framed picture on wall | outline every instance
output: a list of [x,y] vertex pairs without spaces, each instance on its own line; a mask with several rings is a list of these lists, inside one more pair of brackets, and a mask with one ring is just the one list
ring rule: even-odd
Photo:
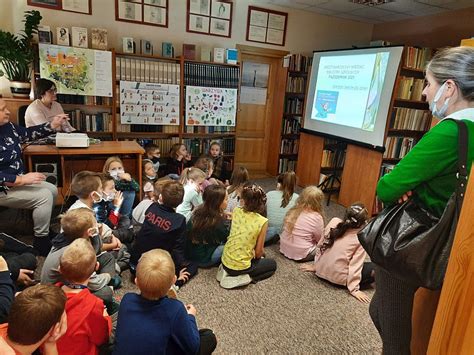
[[115,4],[116,20],[119,21],[129,22],[162,27],[168,27],[168,0],[133,0],[133,2],[129,0],[115,0]]
[[190,32],[225,37],[231,37],[232,13],[233,3],[227,0],[187,0],[187,32]]
[[284,46],[285,42],[286,32],[288,13],[281,12],[257,7],[249,6],[248,10],[247,27],[247,33],[246,40],[250,41]]
[[52,9],[78,13],[91,15],[92,11],[91,0],[27,0],[27,4],[31,6],[35,6],[47,8]]

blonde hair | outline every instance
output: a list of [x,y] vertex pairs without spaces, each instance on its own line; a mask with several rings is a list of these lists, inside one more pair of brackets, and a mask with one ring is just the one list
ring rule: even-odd
[[294,207],[291,208],[287,213],[284,221],[285,227],[288,233],[292,233],[297,219],[303,211],[313,211],[319,213],[324,219],[322,208],[322,203],[324,199],[324,194],[318,187],[314,186],[307,186],[301,193],[297,199]]
[[95,227],[97,223],[95,216],[92,210],[85,208],[77,208],[79,209],[68,210],[66,213],[59,216],[61,220],[61,227],[63,231],[65,238],[71,241],[76,239],[85,237],[88,229]]
[[174,281],[175,271],[175,266],[170,254],[166,251],[161,249],[153,249],[143,254],[138,262],[136,275],[137,281],[137,285],[141,292],[141,294],[145,299],[152,300],[156,300],[165,296],[172,285]]
[[60,259],[60,272],[65,280],[72,282],[81,282],[87,280],[92,274],[94,272],[97,260],[95,252],[91,244],[88,240],[80,238],[73,241],[66,249]]
[[104,173],[108,174],[109,172],[110,165],[115,162],[121,163],[122,167],[124,166],[122,160],[117,156],[110,156],[105,162],[103,168],[103,173]]
[[189,181],[190,180],[197,181],[198,179],[202,179],[202,180],[206,179],[207,175],[200,169],[195,167],[190,167],[184,169],[180,177],[180,178],[179,182],[184,185],[186,185]]

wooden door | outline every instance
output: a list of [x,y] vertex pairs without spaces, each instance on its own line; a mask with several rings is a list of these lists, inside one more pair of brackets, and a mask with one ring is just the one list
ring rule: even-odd
[[274,124],[281,126],[281,121],[283,110],[283,101],[285,89],[285,81],[280,79],[284,73],[282,64],[283,58],[288,52],[283,51],[271,50],[239,45],[238,48],[240,52],[240,60],[242,67],[244,62],[269,64],[269,72],[266,101],[266,105],[248,104],[240,103],[237,118],[236,137],[235,166],[243,165],[251,172],[252,177],[267,175],[269,163],[268,160],[270,145],[279,147],[280,142],[272,128]]

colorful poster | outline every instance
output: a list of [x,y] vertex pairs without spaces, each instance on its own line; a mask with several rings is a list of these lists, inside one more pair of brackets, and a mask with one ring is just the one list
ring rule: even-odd
[[190,86],[186,86],[186,125],[190,126],[194,125],[203,126],[235,126],[236,111],[237,105],[237,89],[217,88]]
[[69,47],[46,44],[39,44],[40,76],[55,82],[59,94],[64,94],[112,97],[112,56],[111,52],[81,48]]
[[179,125],[180,86],[176,85],[147,83],[124,81],[120,81],[120,120],[122,124],[136,124],[159,125]]

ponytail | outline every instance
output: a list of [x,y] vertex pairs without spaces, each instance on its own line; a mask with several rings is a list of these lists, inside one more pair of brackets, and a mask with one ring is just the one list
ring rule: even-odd
[[289,203],[294,193],[295,188],[296,184],[296,176],[295,172],[291,171],[278,175],[277,181],[280,185],[280,191],[281,189],[283,195],[282,197],[281,208],[285,208]]
[[325,239],[320,248],[321,253],[330,248],[331,248],[336,240],[344,236],[347,230],[361,228],[366,222],[368,218],[368,211],[362,203],[356,203],[347,208],[345,215],[344,221],[340,222],[336,227],[331,229],[328,235]]
[[195,181],[200,178],[202,179],[206,179],[206,175],[201,169],[193,167],[187,167],[189,168],[185,168],[181,174],[179,182],[183,185],[185,185],[191,180]]

